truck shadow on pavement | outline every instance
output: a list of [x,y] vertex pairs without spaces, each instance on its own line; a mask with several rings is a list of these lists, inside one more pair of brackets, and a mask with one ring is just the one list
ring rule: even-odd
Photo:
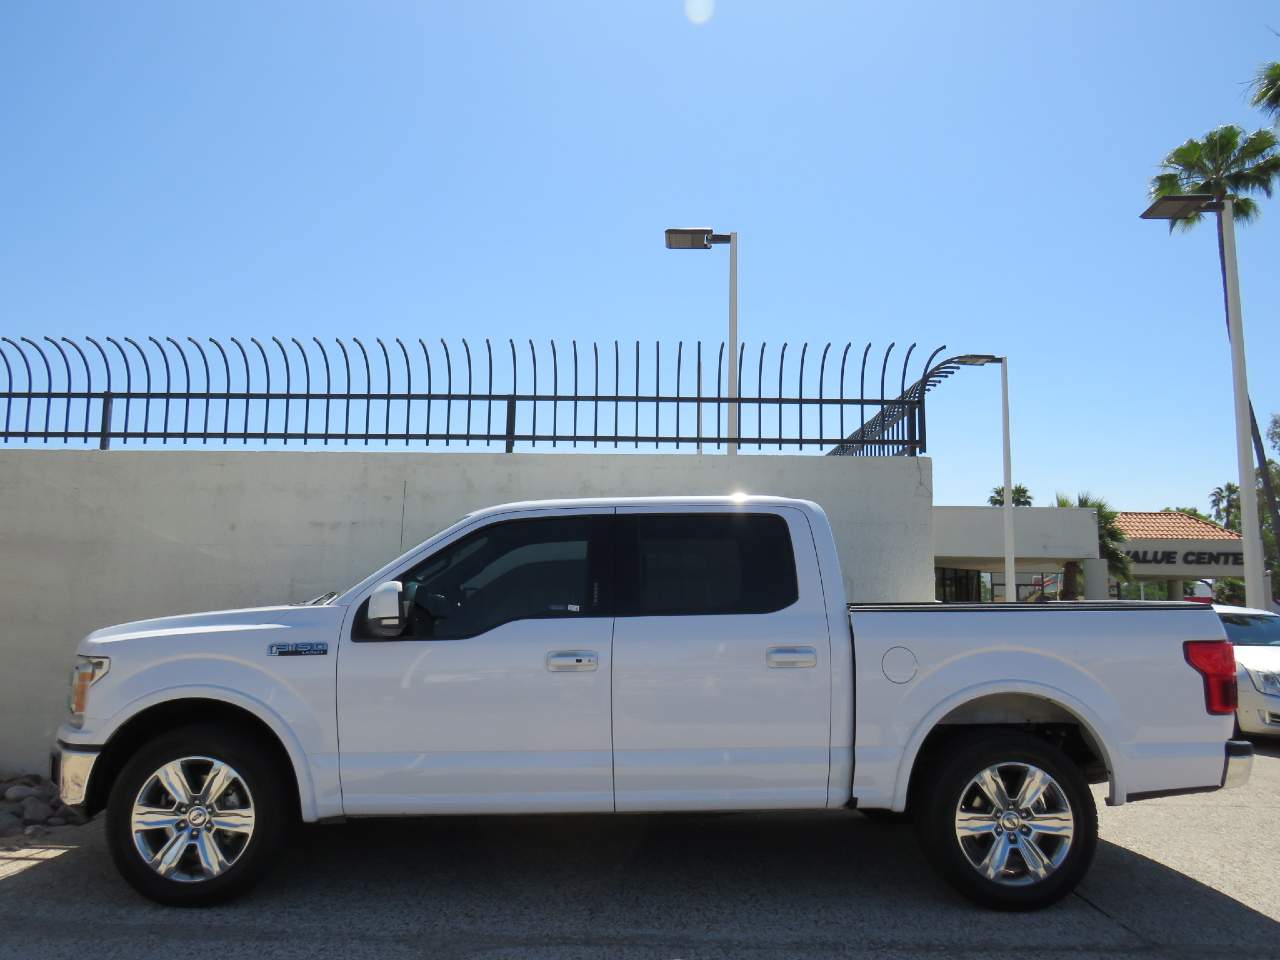
[[216,909],[180,911],[155,906],[137,896],[113,873],[97,822],[71,835],[85,835],[82,844],[0,880],[0,954],[35,935],[71,949],[85,928],[64,922],[68,916],[93,916],[91,946],[137,943],[129,955],[169,955],[192,937],[224,958],[255,956],[288,944],[291,955],[313,956],[358,941],[382,959],[403,956],[682,956],[988,954],[1020,942],[1040,956],[1130,953],[1155,957],[1245,951],[1251,956],[1271,955],[1280,945],[1280,923],[1236,900],[1146,857],[1105,841],[1081,891],[1046,912],[996,915],[965,902],[935,877],[919,853],[910,826],[873,823],[854,812],[832,814],[483,817],[367,821],[301,828],[273,874],[246,898]]

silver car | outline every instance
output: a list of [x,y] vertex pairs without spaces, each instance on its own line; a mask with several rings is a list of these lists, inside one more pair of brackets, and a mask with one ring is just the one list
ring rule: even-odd
[[1237,722],[1241,733],[1252,735],[1280,735],[1280,615],[1257,609],[1219,605],[1213,605],[1224,625],[1228,638],[1234,647],[1238,676],[1238,697]]

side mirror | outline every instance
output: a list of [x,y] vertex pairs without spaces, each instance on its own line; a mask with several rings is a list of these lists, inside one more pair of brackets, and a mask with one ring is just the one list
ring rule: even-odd
[[395,628],[400,626],[402,621],[400,603],[402,584],[398,581],[389,581],[378,585],[368,599],[367,618],[373,624],[386,628]]

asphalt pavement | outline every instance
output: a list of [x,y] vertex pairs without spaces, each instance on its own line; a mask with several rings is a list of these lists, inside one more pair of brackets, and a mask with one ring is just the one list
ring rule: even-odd
[[106,854],[100,822],[59,829],[35,842],[0,841],[0,958],[41,958],[252,958],[431,958],[435,960],[546,958],[561,960],[822,957],[1024,958],[1093,957],[1280,957],[1280,748],[1261,745],[1250,784],[1243,789],[1101,809],[1102,841],[1092,871],[1078,892],[1049,910],[1024,914],[997,914],[969,905],[938,880],[921,859],[909,826],[875,824],[856,813],[464,818],[366,822],[303,828],[274,873],[247,898],[222,907],[198,910],[164,909],[140,898],[117,877]]

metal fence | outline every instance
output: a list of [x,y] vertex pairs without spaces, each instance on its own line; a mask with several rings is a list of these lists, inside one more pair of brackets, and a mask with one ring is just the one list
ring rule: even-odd
[[[912,456],[925,451],[925,394],[938,372],[932,364],[944,347],[921,360],[914,343],[902,350],[827,343],[742,344],[737,355],[738,399],[730,401],[725,344],[549,341],[544,345],[528,341],[385,339],[249,338],[67,338],[0,337],[4,444],[96,446],[104,450],[114,445],[365,446],[496,448],[721,449],[732,441],[745,450],[833,448],[830,452]],[[728,435],[730,403],[737,407],[738,435]],[[912,370],[921,374],[907,387]]]

